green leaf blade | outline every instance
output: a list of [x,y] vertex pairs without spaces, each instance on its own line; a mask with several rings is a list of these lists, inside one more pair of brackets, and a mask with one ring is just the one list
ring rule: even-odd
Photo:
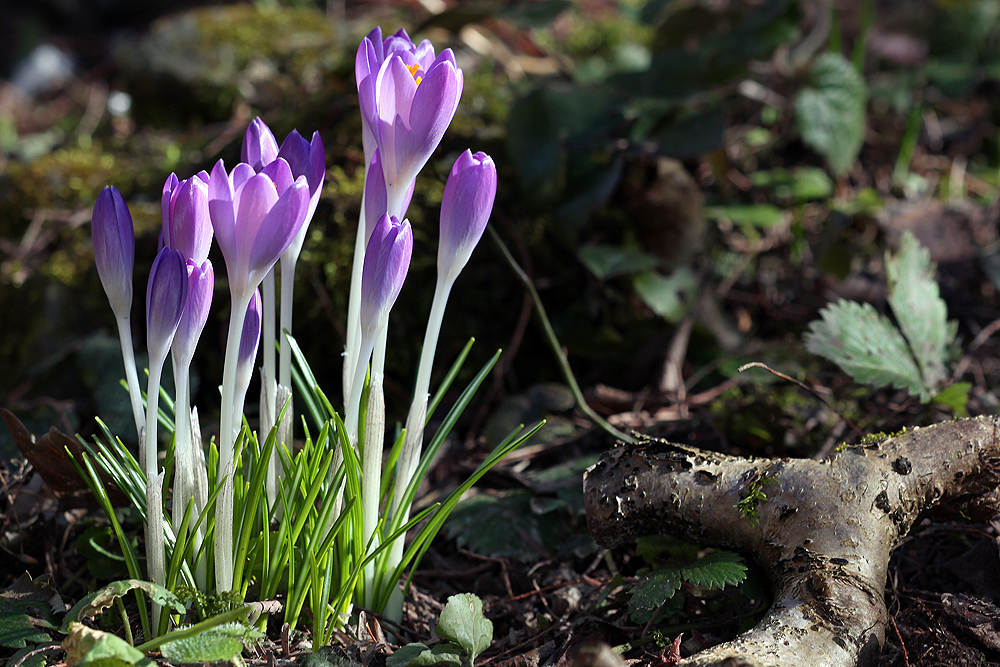
[[466,593],[449,597],[435,631],[440,636],[461,647],[469,657],[470,665],[474,659],[491,645],[493,637],[493,623],[483,615],[483,607],[481,599],[474,594]]
[[902,237],[899,253],[886,257],[886,267],[889,286],[888,302],[904,335],[909,343],[920,370],[927,393],[924,403],[929,400],[931,391],[947,377],[945,366],[948,347],[955,337],[955,326],[947,321],[947,307],[941,296],[935,277],[935,267],[930,259],[930,252],[922,246],[910,232],[905,232]]
[[809,85],[801,91],[795,101],[795,118],[804,142],[826,158],[836,174],[843,174],[853,165],[862,145],[866,126],[865,111],[867,96],[866,88],[863,80],[851,64],[840,54],[828,52],[818,57],[811,67]]
[[887,318],[878,314],[871,304],[862,304],[841,299],[835,304],[821,310],[821,319],[811,323],[805,337],[806,346],[809,351],[834,362],[857,381],[877,387],[891,386],[909,391],[925,400],[930,399],[921,374],[903,337]]

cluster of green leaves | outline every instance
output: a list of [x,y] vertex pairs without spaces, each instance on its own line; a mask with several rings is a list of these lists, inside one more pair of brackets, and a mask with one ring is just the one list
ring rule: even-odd
[[[245,599],[270,600],[285,594],[284,619],[294,628],[307,611],[316,640],[325,644],[347,616],[354,602],[366,598],[361,571],[371,564],[377,572],[374,608],[383,609],[407,569],[416,566],[462,495],[504,456],[530,438],[543,423],[525,430],[521,424],[493,449],[489,457],[449,497],[403,522],[401,515],[384,518],[370,543],[363,542],[360,500],[361,466],[339,414],[319,386],[294,339],[288,340],[298,365],[292,375],[310,420],[304,420],[305,444],[294,452],[283,448],[280,457],[284,470],[277,503],[269,507],[264,490],[266,464],[275,445],[276,428],[261,442],[245,422],[236,448],[234,552],[239,555],[234,568],[234,591],[224,593],[236,607]],[[103,437],[84,444],[85,452],[75,464],[108,516],[132,580],[142,579],[139,555],[118,520],[105,483],[106,476],[122,490],[141,519],[145,520],[145,478],[134,457],[101,421]],[[165,590],[197,590],[199,563],[207,562],[208,581],[213,573],[212,542],[218,454],[213,442],[208,453],[209,504],[203,514],[194,518],[189,505],[176,535],[167,527],[166,541],[168,564]],[[448,412],[436,434],[425,447],[415,475],[404,493],[411,502],[423,477],[458,418],[499,357],[499,350],[478,372]],[[383,481],[380,507],[387,508],[394,493],[392,473],[401,448],[405,432],[398,428]],[[428,406],[429,420],[466,359],[473,343],[469,340]],[[390,568],[389,551],[393,543],[419,524],[420,528],[407,546],[400,564]],[[163,614],[159,628],[151,628],[145,604],[138,605],[143,626],[151,637],[166,631],[169,615]],[[196,528],[205,522],[208,530],[201,548],[197,551],[186,527],[193,523]],[[339,516],[332,515],[336,504],[328,501],[342,491],[346,500]],[[206,602],[192,596],[192,606],[203,615],[212,612]],[[165,427],[172,430],[172,418],[165,412],[159,416]],[[344,459],[338,470],[331,470],[337,453]],[[177,651],[192,651],[183,643]],[[166,466],[172,463],[169,449]],[[218,631],[231,638],[230,631]]]
[[[696,547],[671,537],[661,535],[640,538],[637,542],[636,552],[649,564],[648,568],[640,570],[638,578],[629,589],[628,615],[632,622],[639,624],[649,624],[668,611],[679,611],[682,601],[676,594],[684,584],[706,590],[720,590],[728,586],[738,586],[747,579],[747,566],[739,554],[723,551],[701,551]],[[623,581],[619,576],[608,587],[620,585]]]
[[941,386],[948,378],[947,365],[956,354],[957,322],[947,320],[947,308],[940,294],[929,252],[908,232],[903,234],[898,253],[887,253],[885,261],[888,279],[888,301],[898,327],[884,315],[879,314],[871,304],[842,300],[821,310],[821,319],[811,323],[804,339],[809,351],[834,362],[857,381],[876,387],[892,386],[907,391],[925,403],[933,400],[949,406],[957,415],[964,416],[970,384],[956,383],[942,390]]
[[425,667],[433,665],[453,665],[461,667],[472,667],[476,657],[489,647],[493,639],[493,623],[483,615],[483,603],[475,594],[460,594],[449,597],[434,632],[446,641],[432,648],[422,643],[410,643],[395,651],[386,661],[386,667]]
[[[161,586],[140,580],[126,580],[114,582],[85,597],[67,612],[61,599],[52,587],[48,575],[34,580],[25,575],[0,594],[0,648],[21,649],[7,658],[7,664],[16,664],[22,667],[43,667],[49,652],[64,651],[67,667],[124,667],[128,665],[151,667],[155,664],[145,654],[157,648],[172,663],[228,661],[238,657],[245,643],[262,639],[262,634],[247,621],[253,614],[253,607],[240,604],[236,608],[214,615],[195,625],[180,628],[139,646],[134,645],[129,618],[122,598],[131,592],[154,601],[180,618],[188,614],[187,606],[180,598]],[[126,638],[92,627],[84,622],[100,622],[102,614],[113,608],[117,609]]]

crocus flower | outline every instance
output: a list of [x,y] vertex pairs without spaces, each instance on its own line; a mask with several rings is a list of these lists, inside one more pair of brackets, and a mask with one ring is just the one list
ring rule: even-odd
[[447,180],[442,201],[440,219],[440,237],[438,251],[438,272],[444,276],[453,279],[463,269],[484,232],[493,207],[497,186],[497,174],[495,165],[491,157],[482,152],[472,153],[467,149],[455,162]]
[[187,281],[187,300],[176,331],[171,349],[176,363],[189,365],[196,346],[207,320],[214,290],[214,271],[211,261],[206,259],[199,265],[189,259],[186,263]]
[[249,164],[257,173],[278,156],[278,147],[275,137],[267,125],[258,117],[251,122],[245,135],[241,150],[241,162]]
[[446,50],[432,60],[433,49],[428,46],[415,47],[412,51],[394,45],[406,45],[402,37],[393,41],[392,51],[386,51],[384,42],[381,63],[373,39],[366,37],[359,48],[356,60],[356,72],[362,116],[371,130],[375,145],[380,149],[387,189],[390,215],[402,215],[402,200],[405,192],[436,148],[455,113],[464,83],[463,71],[457,67],[452,50]]
[[[372,158],[366,173],[365,191],[363,200],[365,209],[364,219],[368,221],[365,232],[365,244],[369,241],[376,222],[380,219],[382,215],[388,212],[388,206],[385,179],[382,167],[380,152],[377,148],[373,154]],[[404,214],[407,209],[414,191],[415,181],[412,181],[404,197],[402,207]]]
[[92,231],[95,259],[101,281],[116,317],[123,319],[128,318],[132,300],[132,280],[135,240],[131,215],[120,192],[114,186],[107,186],[100,192],[94,207],[92,222]]
[[240,339],[236,375],[236,398],[237,408],[236,412],[241,413],[247,390],[251,379],[260,339],[262,318],[262,303],[260,291],[255,290],[248,306]]
[[360,311],[362,338],[374,337],[387,322],[389,313],[400,291],[408,270],[412,253],[413,236],[408,220],[401,221],[384,213],[373,230],[366,249],[362,278],[361,307]]
[[209,176],[207,172],[201,171],[193,177],[180,182],[173,172],[164,185],[161,200],[162,223],[161,240],[164,246],[180,251],[186,259],[200,265],[207,259],[213,236],[213,231],[208,208],[208,186]]
[[299,134],[297,130],[293,130],[282,143],[277,155],[288,163],[293,177],[305,176],[309,186],[310,198],[309,205],[306,216],[306,226],[313,215],[317,206],[325,178],[325,150],[319,132],[314,132],[310,142]]
[[228,280],[233,295],[248,295],[259,283],[290,244],[304,222],[309,202],[309,187],[304,175],[294,180],[288,164],[283,158],[277,158],[256,174],[248,164],[240,163],[228,174],[221,159],[213,168],[209,185],[209,211],[216,238],[226,262]]
[[146,301],[147,309],[147,348],[151,364],[157,359],[161,365],[165,358],[184,310],[187,295],[188,279],[184,258],[180,252],[164,247],[157,256],[151,269],[147,287]]

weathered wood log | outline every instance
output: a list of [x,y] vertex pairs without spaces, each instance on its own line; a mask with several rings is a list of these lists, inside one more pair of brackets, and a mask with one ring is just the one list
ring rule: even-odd
[[[981,417],[912,430],[874,443],[847,448],[825,461],[801,459],[742,459],[654,439],[608,451],[583,477],[588,526],[601,545],[616,546],[644,535],[668,533],[695,543],[743,552],[754,558],[766,571],[772,583],[773,604],[758,626],[734,639],[683,660],[684,666],[843,667],[875,664],[883,646],[888,616],[883,594],[890,552],[916,521],[924,515],[980,521],[994,517],[1000,507],[1000,443],[997,417]],[[767,496],[755,503],[749,499],[757,492]]]

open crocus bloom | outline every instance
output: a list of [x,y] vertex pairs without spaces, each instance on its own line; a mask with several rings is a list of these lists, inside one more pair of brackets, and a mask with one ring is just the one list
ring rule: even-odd
[[380,153],[388,196],[388,212],[394,216],[401,216],[404,196],[417,174],[433,153],[454,116],[464,85],[464,76],[449,48],[429,62],[434,50],[428,45],[407,50],[402,36],[387,45],[394,50],[388,51],[384,42],[381,62],[373,40],[366,36],[360,45],[356,60],[356,72],[362,116]]
[[283,158],[277,158],[257,173],[246,163],[237,164],[231,173],[227,173],[222,159],[213,168],[209,185],[209,210],[216,237],[225,259],[230,289],[233,295],[246,295],[258,285],[266,274],[289,246],[304,223],[309,204],[309,186],[304,175],[294,180],[288,164]]
[[181,252],[185,259],[200,265],[207,259],[213,236],[213,231],[208,209],[208,186],[209,176],[207,172],[202,171],[192,177],[181,181],[172,173],[168,178],[164,186],[161,199],[162,227],[161,239],[164,246]]

